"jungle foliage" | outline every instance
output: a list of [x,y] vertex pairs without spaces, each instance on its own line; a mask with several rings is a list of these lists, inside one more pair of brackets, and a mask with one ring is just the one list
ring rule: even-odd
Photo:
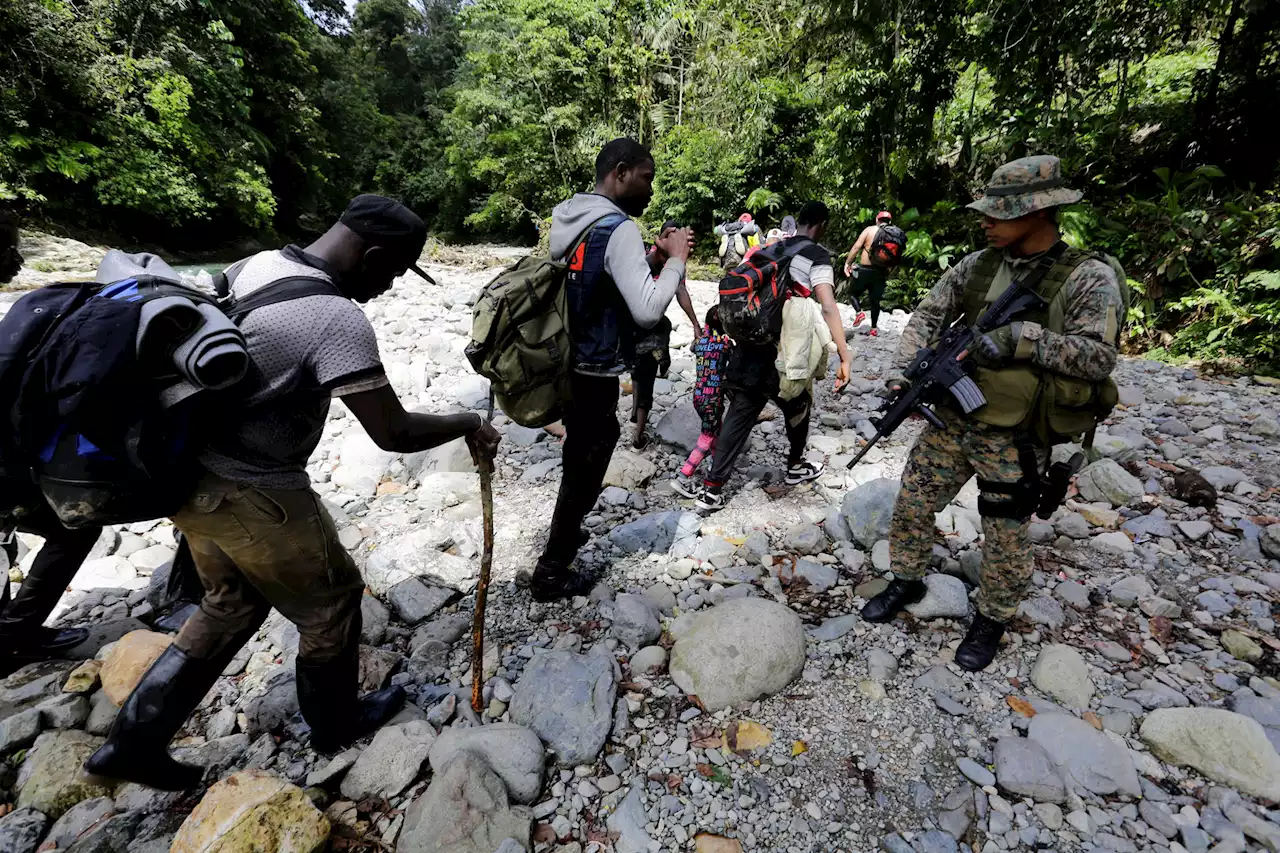
[[595,152],[609,139],[625,133],[653,147],[660,173],[647,224],[676,216],[702,232],[746,209],[772,223],[810,197],[827,201],[836,216],[829,242],[841,251],[876,210],[888,207],[909,230],[909,260],[892,281],[891,298],[909,308],[945,267],[977,244],[976,222],[962,208],[1000,161],[1031,153],[1057,153],[1086,199],[1062,218],[1071,239],[1119,255],[1139,292],[1129,327],[1133,346],[1167,355],[1275,365],[1280,342],[1279,136],[1271,130],[1270,102],[1280,88],[1280,4],[1263,0],[1069,0],[1047,5],[993,0],[615,0],[362,0],[349,6],[338,0],[10,0],[0,5],[0,201],[62,227],[105,229],[129,239],[204,246],[248,234],[290,235],[320,227],[358,190],[380,191],[404,199],[448,238],[533,241],[555,202],[589,186]]

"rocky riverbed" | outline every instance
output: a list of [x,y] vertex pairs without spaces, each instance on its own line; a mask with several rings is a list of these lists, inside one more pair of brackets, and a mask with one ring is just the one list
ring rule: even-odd
[[[340,404],[335,406],[310,472],[366,577],[361,675],[365,688],[401,683],[413,699],[393,725],[337,757],[314,754],[297,709],[291,670],[298,634],[276,615],[228,668],[175,744],[184,758],[206,765],[209,790],[173,795],[82,778],[77,765],[101,739],[131,683],[168,640],[146,632],[173,553],[167,522],[110,530],[59,605],[57,624],[90,626],[94,637],[67,661],[31,665],[0,684],[0,851],[141,851],[394,850],[416,853],[838,851],[940,852],[1033,849],[1167,853],[1280,853],[1280,647],[1275,627],[1280,588],[1280,390],[1269,379],[1204,377],[1185,369],[1125,358],[1116,374],[1124,396],[1064,509],[1032,526],[1037,569],[1031,594],[994,665],[981,674],[962,673],[951,660],[969,618],[982,547],[974,484],[938,514],[937,577],[912,613],[886,626],[861,622],[858,608],[886,582],[888,520],[915,423],[878,447],[852,472],[843,467],[865,440],[887,363],[907,316],[885,315],[879,339],[851,332],[856,375],[845,395],[819,389],[809,455],[829,468],[816,484],[783,488],[784,435],[777,419],[759,424],[722,512],[704,517],[667,485],[697,434],[687,322],[672,305],[676,349],[669,377],[657,381],[654,440],[642,452],[630,448],[629,397],[623,396],[624,433],[581,558],[604,578],[592,594],[557,607],[533,604],[521,584],[542,543],[558,480],[561,444],[551,435],[505,422],[495,490],[498,538],[488,617],[483,714],[470,711],[470,619],[482,540],[477,475],[461,443],[406,457],[379,451]],[[438,289],[404,281],[368,308],[392,382],[408,404],[432,411],[483,408],[488,391],[464,363],[472,297],[493,272],[434,265]],[[715,298],[714,284],[690,283],[699,312]],[[40,541],[26,538],[15,581]]]

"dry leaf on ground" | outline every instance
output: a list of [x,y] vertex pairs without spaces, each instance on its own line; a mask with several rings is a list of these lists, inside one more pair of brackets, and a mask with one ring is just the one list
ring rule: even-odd
[[738,840],[707,833],[701,833],[695,836],[695,853],[743,853],[743,847]]
[[760,724],[747,720],[732,722],[724,733],[724,746],[735,753],[742,754],[769,746],[772,741],[772,735],[769,729]]

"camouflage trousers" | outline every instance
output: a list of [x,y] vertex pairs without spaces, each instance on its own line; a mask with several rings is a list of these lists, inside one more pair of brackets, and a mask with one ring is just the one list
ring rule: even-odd
[[[1012,431],[966,420],[948,412],[946,429],[927,428],[911,449],[894,510],[889,533],[891,564],[897,578],[920,579],[926,575],[936,537],[934,515],[951,501],[972,476],[995,483],[1013,485],[1023,474]],[[987,617],[1004,623],[1013,618],[1029,584],[1033,570],[1033,553],[1028,534],[1029,508],[1024,519],[982,516],[984,539],[978,608]],[[1006,502],[1010,496],[985,492],[983,498],[993,502]]]

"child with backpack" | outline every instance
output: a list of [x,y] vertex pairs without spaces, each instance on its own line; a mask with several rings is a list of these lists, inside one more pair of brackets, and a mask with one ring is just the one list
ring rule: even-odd
[[850,381],[851,359],[834,294],[832,261],[829,251],[819,244],[830,220],[829,208],[821,202],[811,201],[802,206],[797,215],[797,234],[756,255],[752,265],[732,271],[721,280],[719,288],[719,319],[734,343],[723,363],[722,378],[727,404],[711,467],[696,500],[699,508],[710,512],[724,507],[727,498],[723,491],[761,413],[771,399],[782,413],[789,446],[784,479],[792,487],[819,478],[825,466],[805,459],[813,397],[806,392],[789,399],[780,398],[780,378],[777,365],[785,302],[791,298],[816,298],[840,357],[835,386],[837,392]]
[[711,306],[705,316],[705,325],[693,348],[696,358],[696,376],[693,395],[693,405],[701,419],[701,433],[694,448],[683,465],[672,487],[677,493],[689,498],[696,498],[700,491],[700,484],[693,476],[703,460],[714,451],[724,409],[721,385],[721,365],[726,349],[732,345],[732,340],[725,334],[720,321],[718,306]]
[[851,301],[858,313],[854,325],[860,325],[867,316],[860,306],[859,295],[866,294],[868,298],[871,318],[870,336],[878,336],[878,321],[881,311],[881,303],[887,284],[887,275],[900,264],[906,243],[906,236],[902,229],[892,223],[892,215],[887,211],[882,211],[876,215],[876,224],[864,229],[847,255],[844,270],[851,283]]

